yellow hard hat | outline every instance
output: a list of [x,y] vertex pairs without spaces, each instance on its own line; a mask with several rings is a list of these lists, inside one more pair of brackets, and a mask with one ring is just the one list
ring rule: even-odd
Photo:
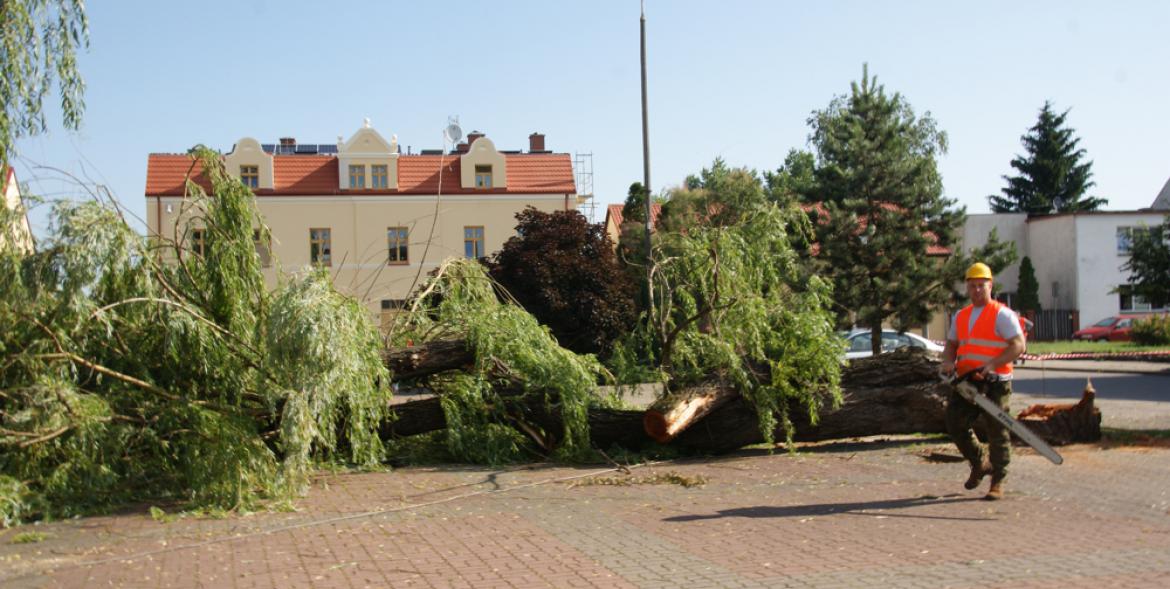
[[985,264],[980,262],[976,262],[967,269],[965,277],[967,280],[974,279],[992,279],[993,277],[991,269]]

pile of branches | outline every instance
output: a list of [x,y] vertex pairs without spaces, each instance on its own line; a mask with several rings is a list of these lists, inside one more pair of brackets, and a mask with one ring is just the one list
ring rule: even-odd
[[[222,508],[245,507],[263,498],[288,497],[304,489],[315,460],[339,460],[358,465],[379,465],[385,454],[376,430],[386,417],[390,376],[380,357],[381,339],[367,312],[356,302],[335,292],[327,274],[305,271],[269,292],[265,287],[253,234],[255,226],[267,238],[250,191],[224,172],[219,155],[199,148],[193,152],[192,174],[212,189],[210,197],[193,181],[173,235],[143,238],[129,226],[115,202],[56,203],[49,235],[34,253],[16,248],[15,229],[21,211],[4,211],[0,241],[0,524],[102,510],[132,500],[174,500]],[[193,251],[191,235],[196,228],[204,232],[203,247]]]

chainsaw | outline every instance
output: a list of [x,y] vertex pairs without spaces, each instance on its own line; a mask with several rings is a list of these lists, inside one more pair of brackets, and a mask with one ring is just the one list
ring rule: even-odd
[[1054,464],[1059,465],[1063,463],[1063,458],[1046,442],[1026,426],[1015,419],[1008,413],[1002,409],[985,394],[981,390],[986,383],[982,378],[978,370],[972,370],[964,375],[951,378],[949,382],[965,400],[976,405],[992,418],[1007,428],[1014,434]]

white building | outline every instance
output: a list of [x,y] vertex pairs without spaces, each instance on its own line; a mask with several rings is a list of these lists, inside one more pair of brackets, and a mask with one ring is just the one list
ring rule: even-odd
[[[1129,273],[1122,268],[1129,259],[1132,231],[1161,224],[1170,212],[1170,180],[1150,208],[1133,211],[1106,211],[1058,214],[1029,217],[1022,213],[969,215],[963,233],[963,246],[965,250],[985,244],[993,228],[1001,241],[1014,241],[1020,260],[1026,255],[1031,259],[1039,286],[1041,308],[1075,311],[1082,327],[1105,317],[1125,312],[1158,311],[1150,302],[1129,293]],[[1018,261],[996,275],[997,288],[1010,302],[1018,288],[1019,265]]]

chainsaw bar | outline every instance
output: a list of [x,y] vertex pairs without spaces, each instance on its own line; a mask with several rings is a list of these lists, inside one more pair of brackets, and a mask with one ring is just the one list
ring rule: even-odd
[[1059,465],[1063,463],[1063,458],[1046,442],[1026,426],[1015,419],[984,394],[979,391],[976,386],[963,377],[951,382],[956,389],[963,398],[975,404],[991,417],[1004,426],[1043,456],[1054,464]]

